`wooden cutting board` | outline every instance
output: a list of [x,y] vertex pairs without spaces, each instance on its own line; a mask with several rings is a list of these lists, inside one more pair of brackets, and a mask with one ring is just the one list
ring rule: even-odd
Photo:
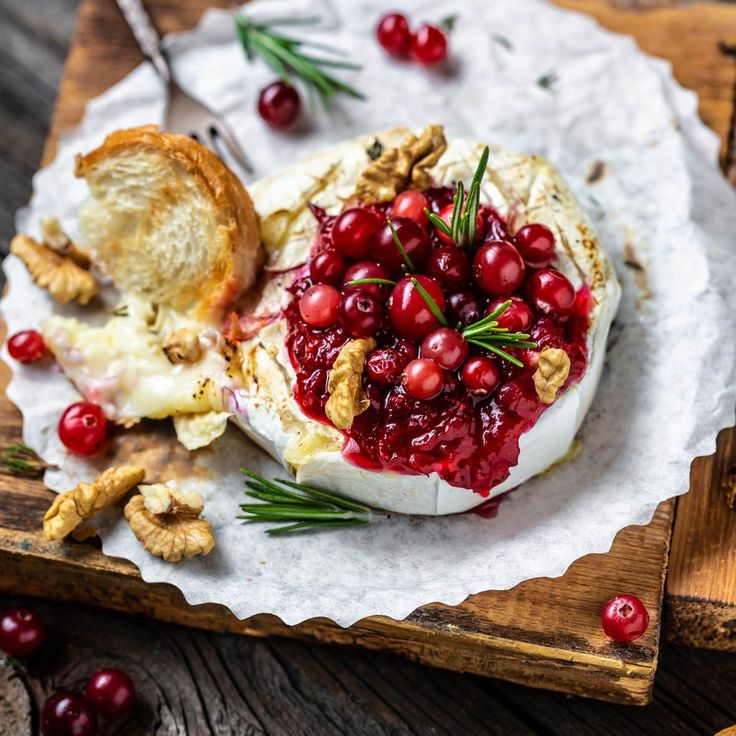
[[[263,636],[272,634],[391,650],[427,664],[504,678],[515,682],[630,704],[648,703],[657,662],[663,596],[674,510],[672,501],[661,505],[650,525],[622,530],[609,553],[576,561],[562,578],[530,580],[512,590],[471,595],[461,606],[426,605],[401,622],[374,616],[344,630],[321,618],[290,628],[273,616],[263,615],[239,622],[222,605],[187,606],[177,589],[165,584],[144,584],[133,564],[103,556],[94,543],[48,543],[40,532],[41,519],[53,495],[38,482],[0,476],[0,588],[5,591],[76,601],[204,628]],[[736,7],[702,4],[643,12],[611,7],[602,0],[562,0],[559,4],[590,13],[612,29],[632,33],[647,51],[670,58],[680,82],[699,91],[703,118],[724,140],[724,163],[728,156],[734,80],[734,64],[717,49],[720,41],[736,41]],[[736,537],[734,522],[716,496],[716,479],[732,452],[728,436],[716,461],[699,461],[693,469],[693,491],[675,526],[673,557],[678,560],[678,576],[670,582],[673,631],[700,632],[699,644],[710,626],[736,616],[736,586],[728,576],[713,573]],[[82,0],[75,34],[46,151],[46,161],[52,157],[59,134],[80,120],[86,102],[129,72],[141,59],[113,2]],[[599,607],[612,594],[632,591],[642,598],[652,615],[651,627],[641,639],[629,646],[614,645],[601,633]],[[205,0],[147,0],[159,28],[163,33],[192,27],[208,4]],[[3,395],[0,399],[0,442],[17,440],[20,435],[20,415]],[[709,533],[710,517],[723,517],[717,544]],[[693,564],[692,543],[708,549]],[[10,370],[0,366],[0,384],[6,385]],[[733,577],[736,562],[728,552]],[[689,606],[683,619],[683,601]]]

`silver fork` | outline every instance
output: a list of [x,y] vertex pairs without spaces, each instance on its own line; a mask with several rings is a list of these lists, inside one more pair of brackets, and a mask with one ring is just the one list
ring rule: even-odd
[[168,93],[164,127],[169,131],[184,134],[207,146],[222,157],[223,147],[247,174],[253,174],[253,169],[239,143],[223,119],[198,100],[183,90],[175,80],[169,61],[161,46],[161,40],[141,0],[116,0],[130,29],[142,52],[152,64],[166,85]]

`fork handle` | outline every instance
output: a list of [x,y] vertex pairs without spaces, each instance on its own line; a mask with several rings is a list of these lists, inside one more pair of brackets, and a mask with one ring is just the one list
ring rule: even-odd
[[142,52],[152,63],[157,72],[168,84],[172,78],[169,62],[162,51],[160,38],[154,26],[151,18],[141,0],[116,0],[119,7],[130,29]]

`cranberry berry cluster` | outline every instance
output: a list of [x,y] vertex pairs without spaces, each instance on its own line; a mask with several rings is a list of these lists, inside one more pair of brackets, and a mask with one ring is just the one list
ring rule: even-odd
[[442,28],[424,23],[412,34],[407,17],[400,13],[388,13],[381,18],[376,28],[376,37],[380,45],[393,57],[402,59],[408,56],[414,61],[425,66],[435,65],[444,61],[448,53],[448,43],[446,34]]
[[490,152],[486,148],[466,197],[463,185],[459,183],[451,203],[432,212],[426,194],[410,190],[400,193],[387,210],[368,206],[351,207],[336,218],[330,232],[308,265],[312,284],[299,299],[299,315],[312,330],[324,330],[338,325],[352,338],[390,335],[410,344],[408,351],[381,346],[367,358],[367,377],[381,386],[401,383],[410,397],[423,400],[433,399],[442,391],[447,371],[456,371],[471,394],[480,398],[490,395],[500,382],[499,359],[522,368],[524,351],[537,347],[528,333],[536,314],[553,315],[562,321],[573,314],[577,292],[566,276],[549,266],[555,258],[554,234],[543,224],[527,224],[512,235],[499,236],[497,228],[487,226],[487,215],[479,206],[480,186]]

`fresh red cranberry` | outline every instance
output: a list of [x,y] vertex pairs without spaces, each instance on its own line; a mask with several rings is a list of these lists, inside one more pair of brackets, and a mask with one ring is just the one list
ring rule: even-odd
[[421,346],[421,357],[432,359],[444,369],[452,371],[460,367],[467,357],[469,352],[469,347],[464,337],[456,330],[446,327],[440,327],[427,335],[424,339]]
[[549,268],[537,271],[529,278],[526,288],[527,295],[535,308],[546,314],[552,313],[562,317],[569,316],[574,309],[576,296],[575,288],[565,275],[554,269]]
[[478,297],[471,291],[464,290],[451,293],[447,298],[447,304],[449,321],[453,324],[458,322],[466,326],[475,322],[481,318],[482,310],[482,304]]
[[434,300],[440,310],[444,310],[445,302],[443,293],[438,283],[430,277],[422,275],[411,277],[407,276],[401,279],[394,288],[388,302],[389,318],[394,329],[400,336],[417,341],[421,340],[430,332],[439,326],[439,322],[423,297],[411,281],[414,277],[418,282]]
[[473,271],[477,284],[483,292],[493,296],[499,296],[511,294],[520,287],[524,277],[525,269],[524,263],[517,249],[510,243],[503,241],[492,241],[481,246],[476,253],[473,265]]
[[371,242],[381,226],[381,217],[374,211],[360,207],[355,207],[345,211],[335,220],[332,231],[332,241],[334,246],[343,256],[357,261],[367,257],[371,248]]
[[497,365],[492,359],[485,356],[474,356],[467,360],[461,371],[461,379],[471,393],[477,396],[485,396],[491,393],[495,389],[499,382],[499,371]]
[[268,125],[276,129],[281,129],[287,127],[295,121],[299,114],[301,103],[299,95],[295,88],[283,81],[279,80],[263,88],[259,95],[257,108],[260,116]]
[[[422,271],[431,252],[431,243],[424,229],[413,220],[403,217],[391,220],[400,242],[410,259],[416,271]],[[372,257],[392,275],[397,276],[402,274],[405,263],[399,250],[396,245],[390,226],[387,222],[379,231],[373,242],[372,249]]]
[[[454,210],[454,204],[448,204],[439,212],[438,216],[448,227],[452,228],[452,217]],[[482,239],[485,225],[483,218],[479,211],[476,218],[476,239]],[[453,244],[452,238],[442,231],[437,228],[437,233],[440,239],[448,245]]]
[[379,329],[384,319],[384,311],[379,299],[363,291],[356,291],[345,294],[340,310],[340,323],[351,336],[355,338],[373,336]]
[[424,209],[429,209],[429,203],[426,197],[422,193],[411,190],[407,190],[400,193],[394,201],[389,212],[389,216],[393,219],[398,218],[407,218],[412,220],[424,228],[427,225],[428,219]]
[[643,635],[649,624],[649,614],[641,600],[634,595],[619,595],[609,600],[602,608],[601,617],[602,626],[606,635],[617,642],[628,643]]
[[448,44],[446,35],[443,30],[435,26],[428,24],[423,24],[411,38],[410,53],[413,60],[424,65],[433,65],[444,61],[447,56],[448,50]]
[[390,13],[383,16],[380,20],[376,28],[376,36],[379,43],[389,54],[397,58],[404,58],[408,53],[411,42],[411,34],[408,22],[406,16],[400,13]]
[[318,284],[308,288],[299,301],[299,310],[303,320],[311,327],[318,328],[326,328],[335,324],[338,318],[342,299],[339,291],[334,287],[327,284]]
[[[344,285],[350,281],[362,279],[389,279],[389,274],[378,264],[372,261],[361,261],[348,268],[343,278]],[[342,287],[345,294],[355,291],[362,291],[369,294],[382,301],[386,299],[390,290],[390,285],[370,284],[357,284],[359,285],[347,286]]]
[[554,236],[550,229],[544,225],[537,223],[533,223],[524,226],[518,230],[515,236],[518,249],[524,261],[530,266],[537,268],[549,265],[555,258],[555,243]]
[[40,719],[40,727],[42,736],[92,736],[97,733],[97,716],[90,706],[81,695],[68,691],[60,691],[46,699],[42,707]]
[[444,289],[457,289],[470,286],[472,278],[472,265],[462,249],[454,245],[448,245],[435,249],[430,256],[427,265],[427,273],[437,280]]
[[106,444],[108,432],[108,424],[101,407],[90,402],[82,401],[70,405],[61,416],[58,426],[58,435],[61,441],[69,451],[81,455],[91,455],[100,451]]
[[409,340],[402,338],[397,338],[394,342],[393,348],[397,351],[404,361],[405,365],[412,360],[418,357],[418,350],[416,344]]
[[10,356],[19,362],[24,363],[29,363],[36,362],[42,359],[46,352],[46,346],[42,335],[37,330],[29,330],[19,332],[13,335],[8,339],[7,346]]
[[132,708],[136,696],[134,683],[127,673],[119,669],[111,668],[97,670],[88,680],[85,691],[86,699],[98,714],[107,718],[115,718],[127,712]]
[[398,383],[401,379],[402,372],[405,367],[407,362],[397,350],[389,348],[383,348],[374,351],[368,358],[366,365],[367,374],[372,381],[382,385],[389,385]]
[[530,307],[519,297],[513,296],[511,297],[500,297],[492,301],[486,309],[485,315],[488,315],[495,311],[503,304],[507,301],[512,302],[501,315],[497,317],[498,326],[507,329],[511,332],[524,332],[531,326],[533,319],[533,313]]
[[423,400],[429,400],[436,397],[442,390],[444,383],[444,372],[441,366],[433,360],[425,358],[420,358],[412,361],[407,365],[402,375],[402,384],[407,393],[413,398]]
[[324,283],[336,286],[342,283],[342,279],[345,268],[344,260],[338,252],[332,249],[326,249],[316,254],[312,259],[310,263],[310,276],[315,283]]
[[6,610],[0,618],[0,649],[12,657],[23,657],[34,653],[42,644],[45,634],[45,627],[39,616],[34,612],[26,608],[19,607]]

